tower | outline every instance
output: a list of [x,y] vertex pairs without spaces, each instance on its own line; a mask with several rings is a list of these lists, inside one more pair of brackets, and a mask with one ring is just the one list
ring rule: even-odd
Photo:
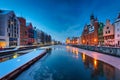
[[92,26],[94,25],[95,17],[94,19],[94,14],[92,14],[91,13],[90,20]]

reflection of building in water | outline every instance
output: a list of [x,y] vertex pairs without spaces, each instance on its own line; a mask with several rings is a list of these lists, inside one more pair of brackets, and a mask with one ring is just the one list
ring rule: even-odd
[[72,51],[72,52],[78,55],[78,48],[74,48],[73,46]]
[[115,69],[115,80],[120,80],[120,70],[119,69]]
[[17,58],[19,55],[20,54],[14,53],[13,58]]
[[70,52],[71,48],[70,50],[70,46],[66,46],[67,53],[68,52]]
[[79,52],[78,53],[78,48],[67,46],[66,45],[66,50],[69,52],[75,53],[77,56]]
[[85,62],[86,56],[83,52],[82,57],[83,62]]
[[79,54],[78,48],[67,46],[66,45],[66,50],[69,52],[73,52],[71,53],[75,54],[75,58],[78,58],[78,52]]
[[6,58],[0,58],[0,62],[5,62],[3,61],[9,60],[9,57],[4,57]]
[[76,48],[72,47],[71,49],[73,54],[75,54],[75,58],[78,59],[78,55],[79,51],[78,53],[78,48]]
[[95,59],[93,60],[94,68],[95,69],[97,69],[98,63],[99,62]]
[[[18,56],[20,56],[20,54],[17,53],[11,54],[11,55],[2,56],[2,57],[0,57],[0,62],[3,62],[11,59],[10,59],[17,58]],[[22,55],[22,54],[21,55]]]
[[84,54],[86,53],[83,53],[81,54],[82,60],[84,63],[84,65],[86,69],[90,69],[91,73],[91,78],[97,80],[99,76],[106,77],[107,79],[108,80],[119,80],[120,78],[120,77],[114,77],[119,75],[116,74],[119,74],[120,76],[120,72],[117,70],[115,70],[117,69],[112,66],[103,62],[97,60],[93,58],[86,55]]
[[106,64],[104,64],[103,66],[104,72],[105,77],[106,75],[107,80],[115,80],[115,68],[113,66]]
[[86,55],[84,54],[86,53],[83,53],[81,54],[82,60],[84,63],[84,65],[86,68],[91,70],[92,74],[91,76],[93,80],[94,79],[97,80],[98,78],[98,76],[106,77],[106,80],[120,80],[120,75],[119,77],[120,73],[120,70],[117,69],[110,65],[103,62],[97,60],[93,58]]
[[49,53],[51,53],[52,49],[53,48],[48,48],[47,51]]

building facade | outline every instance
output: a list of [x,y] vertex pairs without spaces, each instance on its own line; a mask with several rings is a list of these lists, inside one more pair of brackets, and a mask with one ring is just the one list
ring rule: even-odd
[[115,44],[114,35],[114,27],[110,22],[110,20],[106,20],[106,23],[103,29],[104,43],[104,45],[108,46],[113,45]]
[[34,43],[34,29],[32,25],[32,23],[26,23],[26,25],[28,32],[28,45],[33,45]]
[[72,37],[71,42],[71,44],[79,44],[79,37]]
[[66,38],[66,44],[70,44],[70,38],[68,38],[70,37]]
[[71,37],[73,38],[68,37],[67,39],[66,37],[66,44],[73,44],[74,45],[79,44],[80,38],[78,37]]
[[37,44],[40,44],[41,42],[41,38],[42,40],[41,35],[41,30],[37,29],[36,31],[37,35],[36,42],[37,40]]
[[99,24],[97,18],[95,20],[94,15],[91,15],[90,18],[90,24],[89,25],[85,25],[84,28],[84,30],[83,30],[81,38],[83,46],[84,45],[92,45],[90,46],[94,45],[98,45],[98,32]]
[[82,43],[81,37],[82,36],[78,37],[78,45],[81,45]]
[[37,29],[38,28],[34,27],[34,43],[36,46],[37,42]]
[[115,44],[116,46],[120,46],[120,14],[119,14],[115,22],[114,21],[115,31]]
[[7,47],[12,47],[19,46],[20,42],[19,40],[20,36],[20,32],[19,34],[20,30],[20,26],[19,21],[16,16],[14,12],[13,11],[5,10],[0,10],[0,47],[6,48]]
[[28,31],[26,25],[26,19],[22,17],[18,17],[18,19],[20,23],[20,45],[23,46],[27,45],[28,43]]
[[103,23],[99,23],[98,34],[98,44],[100,45],[104,45],[104,41],[103,32],[104,24]]

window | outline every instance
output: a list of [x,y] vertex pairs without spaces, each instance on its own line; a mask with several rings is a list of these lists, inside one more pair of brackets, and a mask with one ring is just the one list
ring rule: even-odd
[[16,37],[16,33],[14,36]]
[[119,28],[116,30],[119,31]]
[[107,32],[110,33],[110,31]]
[[120,23],[117,23],[117,27],[119,24]]
[[109,29],[109,27],[106,28]]
[[10,37],[10,33],[8,33],[9,38]]
[[106,33],[107,35],[107,30]]
[[119,37],[120,35],[118,33],[117,37]]

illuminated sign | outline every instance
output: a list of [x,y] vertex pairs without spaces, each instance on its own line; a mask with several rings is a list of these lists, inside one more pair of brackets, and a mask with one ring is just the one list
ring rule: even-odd
[[94,28],[95,30],[94,26],[90,26],[89,29],[89,33],[90,33],[94,32]]

